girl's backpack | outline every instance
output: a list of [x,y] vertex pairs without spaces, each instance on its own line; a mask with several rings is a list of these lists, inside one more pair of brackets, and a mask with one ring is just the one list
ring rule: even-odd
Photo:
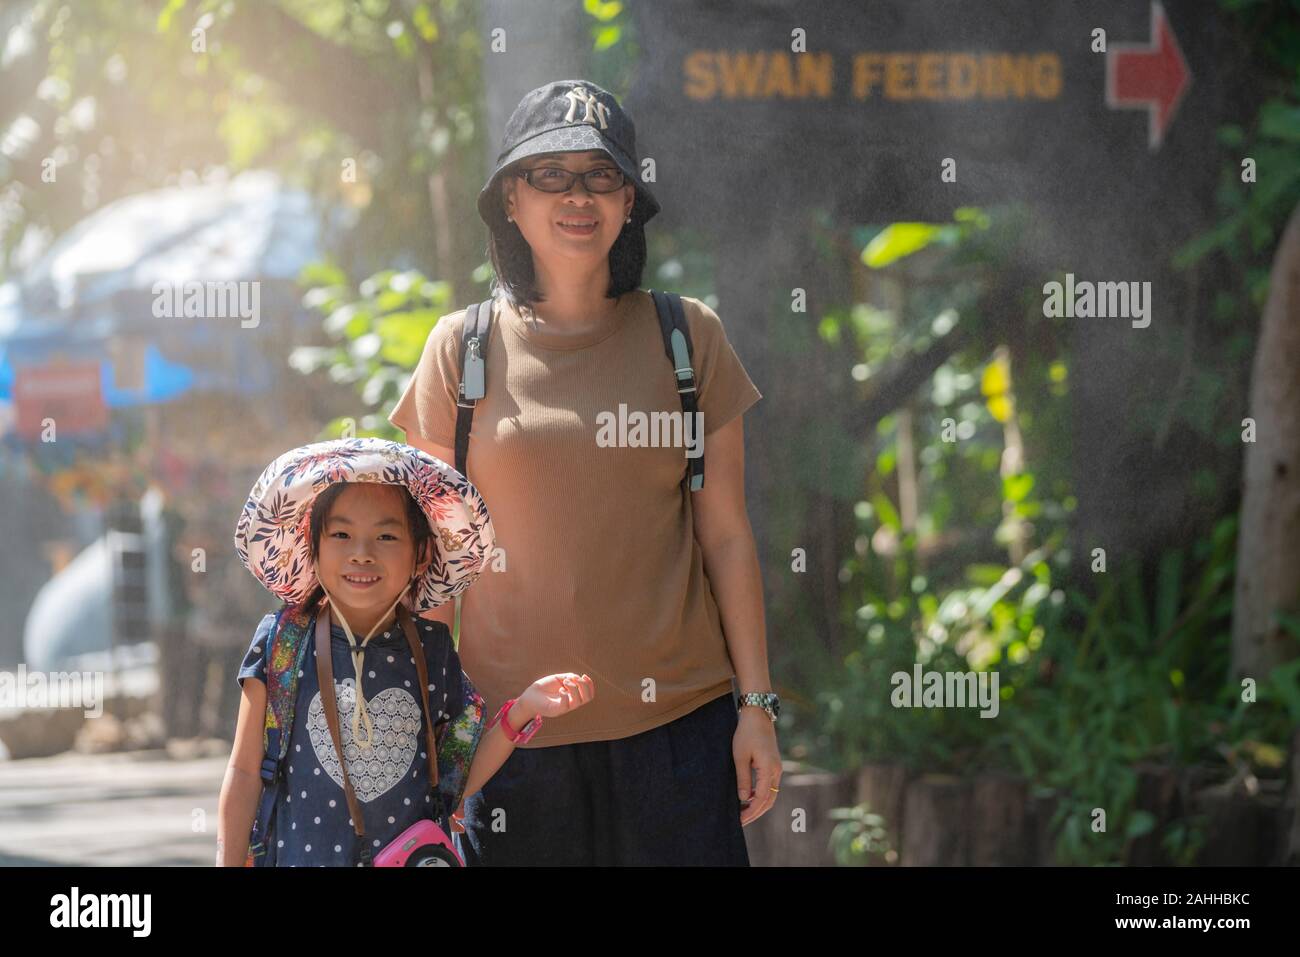
[[[461,375],[458,395],[455,446],[455,467],[462,475],[466,475],[468,444],[475,403],[485,395],[486,379],[486,348],[489,340],[492,318],[492,299],[469,305],[464,321],[460,354]],[[680,294],[650,290],[656,305],[666,355],[672,363],[683,412],[689,422],[698,408],[695,375],[691,363],[693,352],[688,325],[685,319]],[[704,456],[702,449],[698,456],[688,459],[687,472],[683,479],[690,491],[700,491],[704,482]]]
[[[304,604],[284,604],[277,613],[267,652],[267,703],[263,737],[264,755],[260,773],[263,789],[249,839],[245,866],[265,866],[267,846],[273,828],[277,787],[287,753],[294,717],[299,678],[317,614]],[[483,729],[484,699],[470,687],[466,707],[450,721],[435,727],[436,759],[431,768],[436,778],[430,782],[437,816],[459,807],[474,752]],[[424,720],[433,720],[427,708]]]

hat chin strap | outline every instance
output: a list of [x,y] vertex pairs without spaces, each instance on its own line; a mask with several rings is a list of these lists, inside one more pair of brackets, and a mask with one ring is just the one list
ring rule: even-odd
[[[317,580],[328,599],[330,614],[337,618],[350,644],[356,682],[356,705],[354,709],[352,724],[353,741],[360,747],[368,748],[372,746],[373,732],[373,722],[367,708],[362,688],[362,669],[365,646],[374,634],[401,600],[407,589],[403,589],[358,645],[353,632],[338,604],[318,576]],[[359,737],[359,724],[363,717],[366,724],[366,736],[364,740]]]

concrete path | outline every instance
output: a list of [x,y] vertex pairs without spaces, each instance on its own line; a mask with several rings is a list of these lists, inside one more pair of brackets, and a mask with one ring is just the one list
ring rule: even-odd
[[0,866],[47,865],[86,865],[212,866],[215,856],[218,796],[229,756],[174,760],[163,750],[95,755],[68,753],[53,757],[0,762]]

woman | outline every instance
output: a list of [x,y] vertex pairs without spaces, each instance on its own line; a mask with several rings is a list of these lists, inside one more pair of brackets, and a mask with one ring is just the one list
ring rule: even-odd
[[[749,864],[742,827],[768,811],[776,798],[781,770],[765,644],[760,571],[744,501],[742,413],[761,397],[729,345],[717,315],[697,299],[682,297],[693,348],[701,423],[682,421],[675,446],[606,427],[621,413],[683,413],[651,295],[638,288],[645,261],[644,224],[660,207],[639,178],[633,124],[608,92],[589,82],[565,79],[526,94],[507,125],[496,168],[479,194],[478,208],[491,233],[489,251],[496,272],[485,396],[476,403],[465,468],[487,501],[499,538],[489,569],[462,598],[459,654],[492,713],[525,675],[569,671],[592,676],[595,688],[585,706],[545,724],[527,746],[518,746],[488,786],[465,800],[462,853],[473,864]],[[410,383],[390,417],[411,444],[453,463],[464,309],[439,319]],[[701,442],[708,471],[703,489],[688,492],[682,476]],[[444,605],[428,615],[451,624],[451,608]]]

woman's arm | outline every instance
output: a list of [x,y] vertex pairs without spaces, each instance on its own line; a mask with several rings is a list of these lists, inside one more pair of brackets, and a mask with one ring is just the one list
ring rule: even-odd
[[[702,490],[692,493],[694,534],[701,547],[705,571],[718,608],[727,646],[741,693],[772,690],[767,657],[761,572],[745,504],[744,473],[743,414],[705,436],[706,479]],[[754,801],[741,817],[745,825],[771,808],[782,770],[774,727],[767,713],[756,707],[741,707],[734,751],[744,750],[746,755],[737,754],[737,785],[743,802],[751,792],[750,763],[759,772],[753,789]]]
[[705,437],[706,480],[702,489],[692,494],[694,534],[702,549],[706,573],[719,610],[727,643],[741,692],[771,690],[766,649],[762,581],[753,535],[746,510],[744,484],[743,416],[739,416]]
[[262,784],[260,777],[267,690],[263,681],[248,676],[242,682],[242,695],[234,743],[219,798],[216,866],[244,866],[247,857],[249,836],[261,794]]

